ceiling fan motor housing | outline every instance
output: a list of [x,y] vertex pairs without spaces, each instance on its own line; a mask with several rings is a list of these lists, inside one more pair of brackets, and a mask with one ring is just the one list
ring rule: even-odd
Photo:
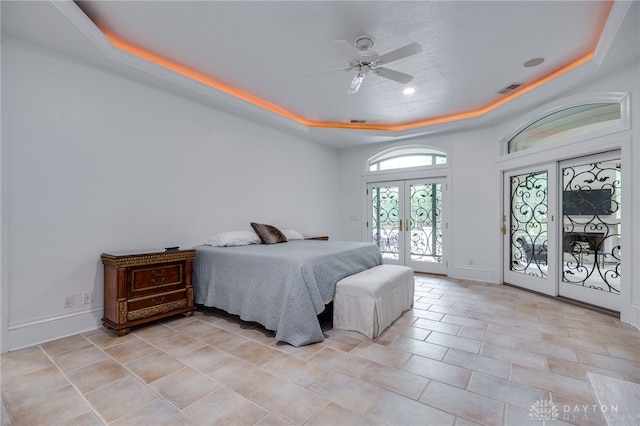
[[358,50],[363,51],[365,51],[371,48],[375,43],[374,39],[370,36],[359,36],[355,41],[355,46]]

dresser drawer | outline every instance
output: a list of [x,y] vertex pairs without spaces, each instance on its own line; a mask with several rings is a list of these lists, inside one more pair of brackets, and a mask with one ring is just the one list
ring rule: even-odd
[[130,299],[128,301],[128,310],[127,317],[128,321],[132,321],[172,311],[178,309],[187,307],[187,299],[186,288],[177,290],[153,294]]
[[151,290],[155,291],[172,286],[183,285],[183,263],[173,264],[156,265],[152,267],[139,267],[130,269],[130,290],[132,295],[141,292],[145,292]]

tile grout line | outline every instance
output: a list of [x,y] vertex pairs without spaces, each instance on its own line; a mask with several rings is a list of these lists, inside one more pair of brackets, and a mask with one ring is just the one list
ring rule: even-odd
[[[193,421],[194,420],[183,411],[185,409],[209,396],[219,390],[213,391],[192,402],[181,409],[170,400],[166,398],[142,379],[124,363],[122,363],[103,350],[103,351],[122,367],[124,368],[146,387],[152,390],[161,399],[168,403],[186,417]],[[205,374],[199,370],[195,369],[182,361],[172,354],[167,352],[145,338],[133,333],[136,337],[138,339],[154,347],[160,353],[162,353],[170,357],[184,365],[183,367],[162,377],[165,377],[169,375],[185,369],[190,368],[207,378],[211,379],[208,374]],[[180,334],[184,335],[181,331],[171,326],[161,322],[156,322],[154,326],[165,326],[175,331]],[[245,397],[223,383],[221,383],[216,380],[216,382],[221,384],[222,388],[226,389],[244,398]],[[276,417],[281,418],[266,408],[252,401],[253,403],[262,408],[267,412],[264,417],[269,414],[275,415]],[[154,354],[149,354],[130,361],[132,362],[149,357]],[[154,402],[155,400],[133,410],[131,413],[134,412]],[[244,361],[232,354],[225,351],[224,352],[238,360]],[[102,388],[124,379],[123,378],[103,386]],[[130,413],[127,413],[114,420],[114,422],[124,417]],[[193,337],[195,339],[202,342],[207,346],[209,345],[197,338]],[[117,344],[110,347],[118,346]],[[232,347],[233,348],[239,345],[237,345]],[[172,336],[164,338],[170,338]]]
[[[62,370],[60,366],[56,363],[52,356],[40,345],[38,346],[50,361],[58,370],[64,377],[65,379],[72,387],[80,397],[87,404],[91,411],[104,425],[108,425],[108,423],[100,413],[96,409],[93,405],[85,396],[80,390],[69,378],[66,372]],[[80,334],[83,338],[87,340],[91,345],[96,346],[94,343],[81,334]],[[73,349],[69,351],[61,352],[57,355],[72,351]]]
[[[441,310],[439,320],[427,320],[458,327],[455,334],[438,332],[437,334],[447,338],[439,343],[428,342],[427,339],[433,334],[435,330],[424,329],[415,325],[422,318],[414,314],[422,312],[434,312],[428,309],[435,305],[428,303],[418,308],[414,307],[410,312],[411,320],[394,324],[399,328],[390,330],[386,339],[378,339],[371,341],[364,339],[358,339],[346,346],[342,344],[348,340],[335,339],[335,335],[349,337],[349,333],[341,333],[331,334],[327,338],[327,342],[333,342],[334,345],[319,344],[322,348],[314,352],[286,351],[280,349],[268,340],[262,340],[260,335],[241,334],[254,328],[244,329],[236,329],[237,322],[229,321],[230,329],[214,325],[225,319],[219,318],[209,323],[201,318],[193,318],[188,322],[175,322],[171,321],[157,322],[154,326],[166,327],[179,335],[194,340],[205,346],[190,349],[185,355],[206,347],[216,348],[198,337],[182,331],[180,327],[184,325],[201,323],[243,338],[245,342],[252,342],[257,345],[278,351],[277,355],[273,360],[291,356],[297,359],[324,367],[324,363],[319,364],[311,359],[324,351],[334,351],[338,353],[359,358],[369,363],[373,362],[389,368],[395,368],[427,380],[415,399],[384,385],[372,383],[360,374],[347,373],[338,368],[329,366],[321,373],[306,381],[304,386],[286,376],[282,376],[265,369],[265,363],[258,365],[250,363],[260,370],[284,381],[301,387],[322,398],[324,404],[314,412],[305,422],[311,422],[319,417],[332,404],[332,400],[308,388],[328,371],[334,371],[375,386],[377,390],[377,394],[369,400],[363,410],[354,413],[371,421],[381,421],[380,419],[370,415],[371,410],[375,403],[386,391],[400,398],[411,400],[452,416],[456,424],[466,419],[477,421],[470,417],[460,416],[446,410],[421,401],[433,384],[437,383],[456,388],[471,395],[488,398],[503,404],[502,416],[504,425],[508,421],[507,417],[511,414],[520,415],[520,409],[524,408],[519,403],[513,406],[507,401],[481,394],[469,389],[476,378],[495,375],[489,371],[500,372],[488,365],[489,370],[484,369],[484,363],[474,367],[470,364],[464,367],[459,366],[460,359],[468,359],[458,357],[445,361],[452,350],[458,347],[451,338],[456,338],[474,341],[480,343],[476,351],[459,350],[465,352],[469,352],[470,356],[479,356],[509,363],[505,378],[501,373],[494,376],[530,389],[546,393],[550,399],[554,398],[566,398],[577,401],[581,399],[580,395],[588,389],[593,399],[593,388],[592,384],[587,385],[583,390],[581,386],[570,392],[573,396],[566,394],[563,386],[571,386],[572,380],[587,382],[578,377],[569,370],[560,370],[564,368],[570,368],[574,364],[579,365],[582,370],[577,370],[579,375],[581,371],[593,371],[597,369],[602,369],[615,373],[627,381],[632,375],[628,373],[636,361],[624,357],[630,357],[635,345],[631,344],[627,345],[623,344],[626,335],[635,336],[632,332],[621,327],[616,323],[613,327],[605,324],[598,327],[598,332],[603,333],[613,330],[618,330],[607,339],[612,345],[604,344],[606,356],[588,344],[589,340],[584,334],[584,329],[572,327],[581,325],[577,321],[586,322],[586,318],[579,318],[580,312],[562,310],[561,314],[567,319],[568,323],[562,328],[562,332],[558,333],[549,327],[562,320],[553,318],[553,308],[555,304],[544,304],[535,320],[526,314],[532,313],[540,303],[536,298],[524,297],[520,300],[516,297],[495,298],[495,290],[489,286],[480,288],[466,285],[456,288],[456,284],[446,285],[434,283],[438,292],[430,293],[432,297],[445,295],[448,289],[452,290],[449,297],[454,305],[457,297],[459,303],[456,311],[445,308],[434,308]],[[440,381],[404,369],[413,357],[424,358],[451,366],[461,367],[470,372],[462,388],[457,385],[450,384],[446,378]],[[440,357],[435,358],[415,352],[411,345],[393,346],[400,339],[406,339],[446,349]],[[172,336],[154,339],[154,343],[136,334],[135,338],[151,346],[159,353],[165,354],[184,366],[176,371],[182,371],[187,368],[193,369],[197,374],[213,379],[209,375],[179,359],[177,355],[167,352],[155,344]],[[103,348],[88,337],[81,333],[83,341],[87,341],[100,351],[144,385],[147,389],[151,387],[126,365],[106,351],[125,342],[120,343]],[[70,377],[53,359],[54,355],[50,355],[40,344],[38,348],[65,378],[65,382],[70,383],[72,387],[88,404],[93,414],[102,422],[107,423],[104,419],[76,386],[71,382]],[[528,383],[542,383],[538,380],[531,381],[527,377],[528,371],[534,372],[538,370],[555,377],[565,383],[560,387],[554,386],[550,388],[541,384],[542,389]],[[250,398],[257,390],[247,397],[237,392],[221,381],[221,389],[226,389],[260,407],[266,414],[256,422],[263,420],[270,415],[283,420],[285,419]],[[163,400],[187,418],[191,419],[186,413],[157,391],[151,388],[158,398],[146,404],[120,416],[116,421],[149,405],[158,400]],[[493,315],[490,311],[499,311],[497,318],[509,315],[509,312],[519,312],[518,318],[509,325],[505,325],[507,321],[494,323],[486,319]],[[393,367],[391,357],[386,362],[384,357],[390,356],[396,351],[409,356],[402,359],[401,365]],[[218,349],[234,359],[243,362],[249,362],[228,351],[242,344],[237,342],[232,346],[224,350]],[[577,360],[570,360],[556,357],[552,353],[563,353],[564,349],[572,352]],[[474,328],[481,323],[463,325],[459,324],[463,318],[484,321],[484,328]],[[521,364],[515,360],[519,356],[517,352],[534,356],[531,361]],[[612,364],[602,364],[603,360],[609,363],[625,361],[623,368],[616,370],[607,370]],[[514,369],[516,365],[524,367],[518,372],[521,381],[513,380]],[[496,347],[494,355],[482,354],[490,345]],[[187,408],[216,392],[212,391],[186,406]],[[491,298],[490,310],[483,307],[482,303],[486,298]],[[467,309],[462,307],[462,301],[474,301],[471,308]],[[558,365],[552,370],[549,360],[558,358]],[[518,330],[539,334],[537,339],[530,339],[535,335],[518,333]],[[575,344],[567,340],[563,346],[562,341],[562,336],[576,340]],[[500,325],[499,331],[487,329],[493,324]],[[498,340],[487,339],[493,335],[506,337]],[[132,362],[152,356],[149,354],[129,361]],[[501,347],[515,352],[501,354]],[[349,407],[338,403],[337,406],[351,411]],[[527,344],[523,346],[518,343],[529,342],[533,343],[532,348]],[[420,329],[420,332],[410,333],[411,328]],[[504,306],[513,306],[514,310],[505,310]],[[71,373],[86,366],[70,369]],[[469,329],[469,334],[461,335],[465,329]],[[362,354],[358,353],[358,349],[369,351]],[[538,366],[536,359],[542,359],[542,364]],[[532,352],[539,344],[541,349]],[[262,384],[259,389],[265,388],[268,384]],[[5,407],[8,412],[11,408],[5,403]],[[426,346],[428,354],[434,354]],[[406,334],[402,334],[403,329],[410,332]],[[614,353],[613,346],[619,347]],[[76,350],[70,349],[59,354]],[[385,355],[386,350],[390,350],[389,355]],[[102,361],[96,361],[87,365],[91,365]],[[547,334],[550,340],[544,340]],[[480,390],[475,385],[472,389]],[[426,295],[430,292],[420,291]],[[430,284],[424,283],[425,288]],[[616,353],[620,358],[611,354]],[[333,352],[326,352],[330,356]],[[98,391],[101,387],[91,391]],[[419,301],[423,296],[418,296]],[[605,366],[600,368],[598,364]],[[464,303],[465,307],[470,304]]]
[[[158,351],[167,355],[184,365],[181,369],[168,374],[164,377],[186,368],[190,368],[207,378],[212,379],[208,374],[206,374],[184,363],[174,355],[165,351],[153,343],[138,335],[135,336],[142,340],[146,343],[151,345],[157,349]],[[267,408],[259,404],[247,397],[230,388],[225,384],[221,383],[217,380],[213,379],[215,382],[220,383],[223,388],[238,395],[243,398],[247,399],[257,406],[259,406],[267,412],[258,422],[268,415],[270,414],[278,418],[282,418],[281,417]],[[214,393],[219,392],[219,389],[209,393],[194,401],[182,408],[177,407],[173,402],[165,398],[160,393],[159,396],[176,408],[180,412],[185,416],[191,420],[193,420],[184,410],[209,396]],[[161,325],[170,328],[178,333],[195,339],[202,343],[206,346],[211,346],[197,337],[190,336],[183,333],[175,327],[169,325],[162,322],[158,322],[157,325]],[[226,350],[219,349],[239,361],[246,362]],[[239,343],[226,349],[232,349],[238,347],[243,343]],[[206,324],[212,325],[196,318],[194,318],[194,321],[199,321]],[[252,339],[248,338],[249,341],[253,341],[259,344],[263,344]],[[216,328],[230,332],[230,331],[220,327],[216,327]],[[138,359],[141,359],[153,355],[151,354],[146,356]],[[149,384],[144,383],[148,387],[150,387]],[[257,389],[254,393],[258,391],[258,390],[262,388]],[[233,334],[238,334],[234,332]],[[267,347],[267,345],[262,345]],[[173,337],[171,336],[166,338]],[[187,353],[194,352],[192,351]],[[136,374],[132,372],[132,374]],[[282,354],[278,355],[281,356]],[[130,361],[133,362],[134,360]]]

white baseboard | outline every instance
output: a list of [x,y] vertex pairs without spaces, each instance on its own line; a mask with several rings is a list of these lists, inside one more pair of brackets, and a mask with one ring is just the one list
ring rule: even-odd
[[462,279],[487,283],[496,283],[495,269],[476,267],[466,265],[462,266],[454,266],[449,270],[449,277],[457,279]]
[[8,328],[7,339],[7,350],[12,351],[88,331],[96,329],[102,326],[103,307],[96,307],[91,309],[73,312],[63,315],[15,324],[10,324]]

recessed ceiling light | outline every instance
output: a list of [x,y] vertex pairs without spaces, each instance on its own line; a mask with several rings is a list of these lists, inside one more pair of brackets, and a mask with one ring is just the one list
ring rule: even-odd
[[411,94],[415,93],[415,88],[410,87],[403,89],[403,94],[407,95],[411,95]]
[[528,68],[537,66],[541,64],[545,61],[545,59],[541,57],[537,57],[539,58],[534,58],[527,61],[523,64],[523,66]]

